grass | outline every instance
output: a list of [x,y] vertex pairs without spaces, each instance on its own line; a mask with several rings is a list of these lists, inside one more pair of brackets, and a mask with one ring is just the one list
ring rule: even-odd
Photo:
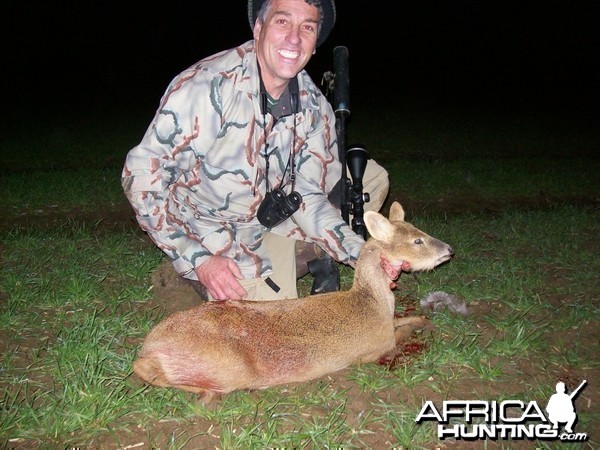
[[[467,119],[463,116],[415,117],[384,115],[381,124],[359,115],[365,124],[352,136],[372,145],[371,154],[391,171],[391,194],[401,202],[417,206],[407,210],[407,220],[455,247],[456,256],[451,262],[425,274],[403,276],[397,293],[398,311],[411,306],[432,291],[444,290],[466,301],[472,314],[461,316],[444,311],[429,314],[436,328],[424,351],[392,370],[376,365],[356,366],[338,377],[298,386],[285,386],[254,393],[238,392],[228,395],[215,408],[206,408],[185,392],[145,387],[131,376],[131,365],[141,340],[165,312],[152,305],[151,275],[164,257],[135,227],[110,227],[110,217],[89,219],[94,211],[111,211],[124,203],[119,181],[120,166],[128,148],[141,136],[141,125],[130,131],[95,121],[60,126],[50,133],[49,150],[41,160],[29,159],[40,145],[40,137],[17,138],[17,130],[2,142],[12,169],[1,176],[4,189],[0,204],[5,223],[0,230],[0,343],[0,445],[7,447],[80,447],[121,448],[144,441],[145,448],[412,448],[431,448],[436,442],[434,427],[413,422],[424,399],[511,399],[546,401],[558,376],[578,380],[598,371],[597,342],[591,333],[598,325],[598,221],[599,163],[588,155],[594,134],[571,123],[559,125],[549,119],[532,121]],[[598,412],[580,402],[578,430],[598,429]],[[342,267],[342,286],[350,284],[353,271]],[[67,216],[48,224],[44,218],[58,211]],[[591,434],[591,440],[577,448],[593,448],[599,438]],[[73,154],[81,153],[81,167],[74,167]],[[307,293],[310,280],[302,279],[300,289]],[[501,204],[501,208],[485,208],[489,204]],[[26,160],[37,161],[26,170]],[[383,134],[380,127],[393,125]]]

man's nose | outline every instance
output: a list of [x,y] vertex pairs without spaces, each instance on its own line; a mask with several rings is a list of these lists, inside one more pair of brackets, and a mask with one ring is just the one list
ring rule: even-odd
[[301,41],[300,35],[300,31],[298,27],[292,27],[289,32],[287,36],[287,40],[291,43],[293,44],[297,44]]

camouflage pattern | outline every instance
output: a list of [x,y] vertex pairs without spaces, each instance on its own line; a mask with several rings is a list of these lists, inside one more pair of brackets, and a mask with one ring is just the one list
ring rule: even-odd
[[270,231],[277,234],[317,244],[338,261],[353,265],[364,242],[342,219],[339,212],[326,197],[341,177],[341,165],[338,159],[334,112],[328,101],[304,70],[299,74],[300,113],[275,120],[269,113],[264,118],[260,108],[258,65],[253,40],[240,46],[206,58],[181,73],[171,82],[141,143],[129,151],[122,173],[123,189],[135,212],[140,226],[171,259],[177,272],[189,279],[197,279],[194,270],[211,255],[222,255],[234,259],[247,279],[271,275],[271,264],[261,241],[266,228],[257,221],[256,212],[265,194],[265,135],[270,153],[269,186],[278,186],[293,149],[296,165],[295,190],[303,196],[303,204],[294,215]]

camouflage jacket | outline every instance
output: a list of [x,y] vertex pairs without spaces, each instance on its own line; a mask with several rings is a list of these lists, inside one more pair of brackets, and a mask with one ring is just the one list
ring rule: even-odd
[[211,255],[222,255],[234,259],[247,279],[271,274],[271,264],[261,241],[266,228],[257,221],[256,212],[265,194],[265,137],[269,154],[269,187],[277,186],[284,175],[290,177],[284,171],[293,149],[296,168],[295,190],[303,196],[302,206],[294,215],[270,231],[285,236],[316,243],[339,262],[353,265],[364,242],[343,220],[339,212],[327,196],[341,177],[341,165],[338,159],[334,112],[326,98],[304,70],[298,75],[300,112],[275,120],[270,114],[262,115],[260,102],[258,66],[253,41],[204,59],[179,74],[167,88],[154,118],[140,144],[129,151],[122,173],[123,189],[135,212],[140,226],[172,260],[177,271],[186,278],[197,279],[194,270]]

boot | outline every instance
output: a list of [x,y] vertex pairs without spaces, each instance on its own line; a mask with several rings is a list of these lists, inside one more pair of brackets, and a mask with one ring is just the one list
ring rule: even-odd
[[339,270],[334,260],[325,252],[315,244],[298,241],[296,244],[296,271],[297,279],[301,278],[309,273],[313,276],[313,282],[311,294],[330,292],[336,291],[340,289],[340,275]]
[[308,243],[303,241],[296,241],[295,247],[296,267],[296,278],[299,279],[310,273],[308,266],[308,262],[313,260],[325,254],[325,252],[316,245],[312,243]]
[[340,273],[335,261],[331,256],[323,252],[323,255],[308,262],[307,265],[310,272],[314,277],[311,291],[311,295],[329,292],[338,291],[340,288]]

